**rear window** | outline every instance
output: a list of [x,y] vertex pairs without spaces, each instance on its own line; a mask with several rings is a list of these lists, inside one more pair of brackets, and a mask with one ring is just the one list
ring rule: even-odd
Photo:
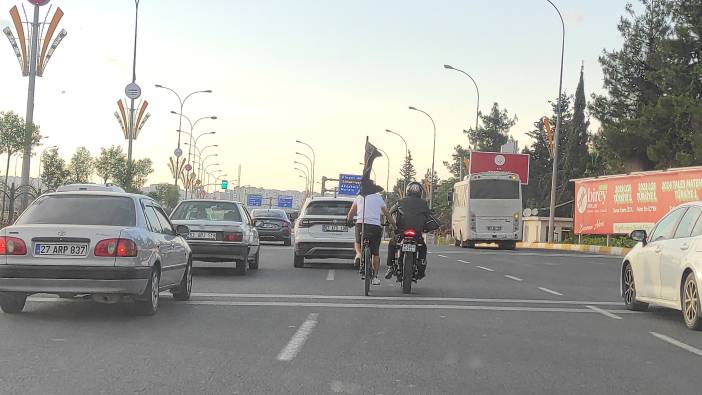
[[287,219],[287,216],[285,212],[280,210],[279,210],[256,209],[252,211],[252,217],[255,218],[274,218]]
[[193,220],[216,221],[223,221],[242,222],[242,218],[237,204],[229,202],[184,202],[175,210],[171,216],[171,220]]
[[92,195],[52,195],[38,198],[15,223],[20,224],[50,224],[73,225],[92,225],[132,227],[136,225],[136,213],[133,200],[127,197]]
[[488,179],[483,179],[479,180],[473,180],[470,184],[470,199],[519,199],[520,187],[519,181],[510,180]]
[[310,202],[307,207],[305,211],[305,215],[320,215],[343,216],[347,215],[352,205],[352,201],[319,201],[315,202]]

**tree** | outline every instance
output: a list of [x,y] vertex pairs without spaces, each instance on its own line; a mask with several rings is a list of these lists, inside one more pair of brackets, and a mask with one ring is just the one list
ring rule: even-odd
[[41,180],[44,187],[49,190],[55,190],[60,186],[66,183],[70,175],[70,173],[66,166],[65,160],[60,157],[58,152],[58,148],[53,148],[44,152],[41,158],[42,164],[42,169]]
[[71,159],[69,166],[68,164],[69,181],[75,183],[89,183],[95,168],[95,161],[86,147],[79,147]]
[[476,130],[472,128],[463,132],[468,135],[469,139],[476,151],[499,152],[501,148],[508,140],[510,128],[516,124],[517,116],[510,118],[507,109],[500,110],[498,103],[494,103],[492,109],[488,115],[479,114],[483,124]]
[[148,158],[136,160],[132,162],[131,183],[129,177],[126,157],[125,157],[119,161],[113,180],[115,183],[123,188],[128,192],[139,193],[143,187],[147,180],[149,175],[153,172],[153,162]]
[[467,175],[467,168],[465,170],[464,159],[470,159],[470,150],[464,148],[460,145],[455,145],[453,154],[451,162],[445,161],[443,163],[444,165],[455,178],[460,180],[462,176]]
[[[4,184],[6,188],[8,181],[10,160],[13,155],[24,148],[25,135],[27,127],[25,120],[13,112],[0,112],[0,153],[7,153],[7,159]],[[38,125],[32,125],[32,147],[37,146],[41,138]],[[4,216],[5,209],[6,197],[7,195],[3,194],[2,201],[2,207],[0,211]]]
[[[627,4],[626,9],[627,16],[621,18],[618,28],[624,40],[621,50],[609,52],[605,51],[599,60],[604,74],[603,83],[608,96],[593,96],[592,113],[602,123],[599,144],[601,157],[606,159],[606,171],[617,172],[628,170],[647,170],[656,167],[656,155],[650,155],[649,147],[665,139],[666,130],[660,128],[661,124],[651,124],[650,120],[657,118],[648,107],[656,104],[664,92],[656,82],[656,76],[662,63],[659,49],[664,40],[670,37],[671,27],[669,22],[671,15],[670,2],[662,0],[640,0],[644,5],[645,12],[641,15],[636,14],[631,3]],[[643,123],[640,118],[645,111],[649,111],[648,119]],[[673,146],[667,148],[670,153]]]
[[405,186],[410,182],[415,180],[416,174],[416,170],[412,162],[412,158],[411,151],[408,151],[407,155],[403,164],[400,170],[400,178],[396,182],[394,189],[398,194],[398,195],[403,196],[405,191]]
[[127,157],[120,146],[111,146],[109,149],[101,148],[101,153],[94,164],[97,175],[102,179],[105,184],[110,180],[116,181],[115,180],[120,171],[120,167],[126,164]]
[[173,210],[177,204],[180,197],[178,189],[172,184],[163,183],[156,185],[156,190],[148,194],[160,203],[163,208],[169,212]]

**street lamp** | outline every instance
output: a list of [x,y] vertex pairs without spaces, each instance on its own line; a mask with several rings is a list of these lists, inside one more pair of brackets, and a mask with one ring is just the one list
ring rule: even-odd
[[[294,154],[299,155],[305,157],[309,162],[312,169],[314,168],[314,163],[312,159],[307,155],[303,153],[297,152]],[[313,190],[313,187],[312,188]]]
[[313,158],[312,162],[311,173],[311,177],[312,187],[311,191],[312,197],[314,194],[314,183],[315,177],[316,159],[316,155],[314,150],[312,146],[307,143],[304,142],[296,139],[296,143],[301,144],[306,146],[311,150]]
[[[202,117],[193,122],[186,115],[181,112],[171,111],[172,114],[178,115],[183,118],[187,120],[190,126],[190,147],[192,147],[193,139],[193,132],[196,125],[202,120],[207,119],[216,120],[218,116],[208,116]],[[188,154],[187,162],[192,168],[191,159],[191,150],[189,147]],[[187,185],[186,183],[185,196],[187,199],[188,192]],[[189,177],[190,171],[187,172],[187,177]],[[179,128],[179,132],[181,131]]]
[[556,201],[556,195],[558,168],[558,157],[559,133],[561,122],[561,104],[562,88],[563,72],[564,56],[565,34],[565,27],[563,18],[561,12],[551,0],[546,0],[551,4],[556,11],[560,19],[562,27],[562,37],[561,54],[560,67],[559,88],[557,104],[557,118],[554,136],[553,151],[552,174],[550,197],[550,210],[548,228],[548,242],[552,244],[554,236],[554,229]]
[[309,188],[309,177],[307,173],[303,170],[297,167],[293,168],[303,174],[299,176],[305,178],[305,186],[306,184],[305,192],[308,192]]
[[385,151],[379,148],[378,149],[385,157],[387,161],[387,170],[386,189],[386,196],[389,196],[390,191],[389,188],[390,168],[390,161],[389,157]]
[[473,83],[476,89],[477,96],[476,113],[476,118],[475,127],[476,133],[478,129],[479,119],[480,96],[480,95],[478,86],[474,78],[469,74],[461,69],[455,68],[449,65],[444,65],[444,69],[454,70],[464,74],[464,75],[468,76]]
[[[212,93],[212,90],[202,90],[196,91],[189,93],[183,100],[181,97],[176,91],[168,87],[158,84],[155,85],[156,88],[165,89],[175,94],[180,104],[180,109],[179,114],[183,114],[184,103],[192,96],[199,93]],[[173,154],[176,154],[176,162],[178,165],[175,170],[175,185],[177,189],[178,184],[179,158],[182,154],[181,147],[181,137],[180,133],[182,129],[182,115],[179,117],[178,136],[178,140],[176,152]],[[181,155],[178,155],[179,152]]]
[[201,185],[203,186],[203,190],[205,190],[206,192],[207,184],[209,184],[209,177],[207,181],[205,180],[205,176],[209,176],[208,169],[212,166],[218,166],[221,164],[217,163],[214,163],[204,166],[201,179]]
[[[403,142],[405,146],[405,162],[409,156],[409,153],[407,143],[404,137],[398,133],[388,129],[386,129],[386,132],[398,136]],[[407,180],[403,180],[404,188],[406,189],[407,184]]]
[[408,110],[418,111],[426,115],[431,121],[433,126],[434,132],[433,141],[432,162],[430,178],[429,205],[430,210],[433,209],[433,205],[434,185],[435,181],[434,177],[435,161],[436,136],[436,126],[434,121],[432,117],[426,112],[420,109],[410,106]]
[[[210,145],[203,147],[204,148],[198,150],[198,157],[200,158],[199,163],[200,170],[204,170],[203,169],[204,163],[204,160],[202,160],[203,154],[208,148],[211,148],[218,147],[217,143],[216,144]],[[201,172],[203,171],[200,171],[200,175],[204,178],[204,173]]]

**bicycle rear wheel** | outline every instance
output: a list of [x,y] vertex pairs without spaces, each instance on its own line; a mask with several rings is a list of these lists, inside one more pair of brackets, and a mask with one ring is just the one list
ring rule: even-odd
[[365,246],[363,254],[364,264],[365,286],[365,296],[369,296],[369,292],[373,273],[372,268],[372,257],[370,247]]

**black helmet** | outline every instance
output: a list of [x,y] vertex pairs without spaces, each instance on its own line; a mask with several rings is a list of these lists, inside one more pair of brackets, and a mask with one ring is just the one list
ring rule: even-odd
[[405,196],[412,196],[421,198],[422,196],[423,189],[422,185],[418,182],[412,182],[407,185],[406,193]]

